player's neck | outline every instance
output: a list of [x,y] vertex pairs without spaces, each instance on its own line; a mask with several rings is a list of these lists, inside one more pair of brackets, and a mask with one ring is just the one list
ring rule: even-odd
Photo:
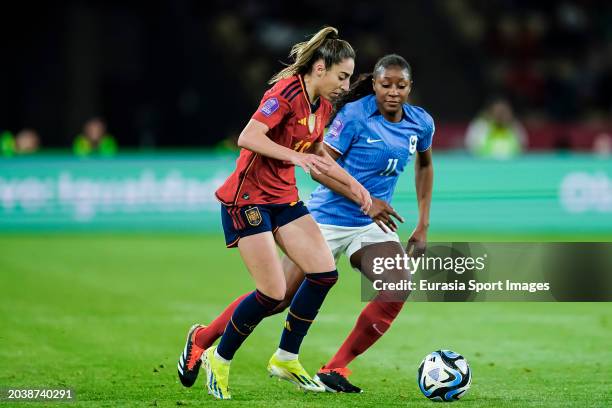
[[389,122],[396,123],[401,121],[403,117],[403,109],[400,110],[396,112],[388,112],[384,111],[377,103],[377,106],[379,111],[385,119]]
[[396,123],[401,121],[402,119],[403,114],[400,110],[400,112],[394,113],[389,113],[385,115],[385,119],[389,121],[389,122]]
[[314,104],[317,100],[319,97],[318,92],[317,94],[316,89],[313,84],[313,79],[310,74],[305,74],[303,77],[305,89],[308,96],[308,97],[310,104]]

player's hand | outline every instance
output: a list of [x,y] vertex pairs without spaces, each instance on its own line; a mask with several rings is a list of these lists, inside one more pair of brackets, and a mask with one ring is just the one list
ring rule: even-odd
[[360,206],[361,210],[364,214],[368,213],[372,205],[372,198],[368,190],[363,187],[359,182],[355,181],[350,185],[350,190],[354,197],[357,197],[357,202]]
[[325,158],[314,154],[294,152],[294,154],[291,159],[291,163],[296,166],[300,166],[308,175],[311,171],[315,174],[325,173],[330,169],[331,165]]
[[411,257],[418,257],[425,253],[427,241],[427,227],[419,227],[417,226],[409,238],[406,250],[407,255]]
[[386,202],[372,196],[372,205],[367,214],[386,234],[391,231],[396,232],[398,227],[395,221],[392,217],[403,223],[404,219]]

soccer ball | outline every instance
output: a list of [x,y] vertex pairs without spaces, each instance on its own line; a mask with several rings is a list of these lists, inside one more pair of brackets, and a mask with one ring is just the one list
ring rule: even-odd
[[457,400],[464,395],[470,387],[471,383],[471,370],[466,360],[461,355],[449,350],[439,350],[433,352],[426,356],[419,366],[417,379],[421,392],[428,398],[434,401],[440,401],[449,402]]

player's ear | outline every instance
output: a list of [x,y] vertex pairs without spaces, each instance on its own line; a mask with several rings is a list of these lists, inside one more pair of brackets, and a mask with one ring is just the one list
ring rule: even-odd
[[316,76],[321,77],[325,74],[326,69],[325,68],[325,64],[323,60],[322,59],[317,61],[313,64],[313,72]]

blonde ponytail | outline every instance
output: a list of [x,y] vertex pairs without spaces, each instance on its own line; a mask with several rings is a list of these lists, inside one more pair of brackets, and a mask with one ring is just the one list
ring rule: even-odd
[[328,68],[333,64],[338,63],[346,58],[355,58],[354,51],[348,42],[338,39],[338,30],[333,27],[325,27],[313,35],[308,41],[296,44],[292,47],[289,56],[294,62],[276,74],[270,79],[269,84],[275,83],[283,79],[299,74],[303,74],[309,71],[313,63],[320,58],[324,58],[326,68]]

